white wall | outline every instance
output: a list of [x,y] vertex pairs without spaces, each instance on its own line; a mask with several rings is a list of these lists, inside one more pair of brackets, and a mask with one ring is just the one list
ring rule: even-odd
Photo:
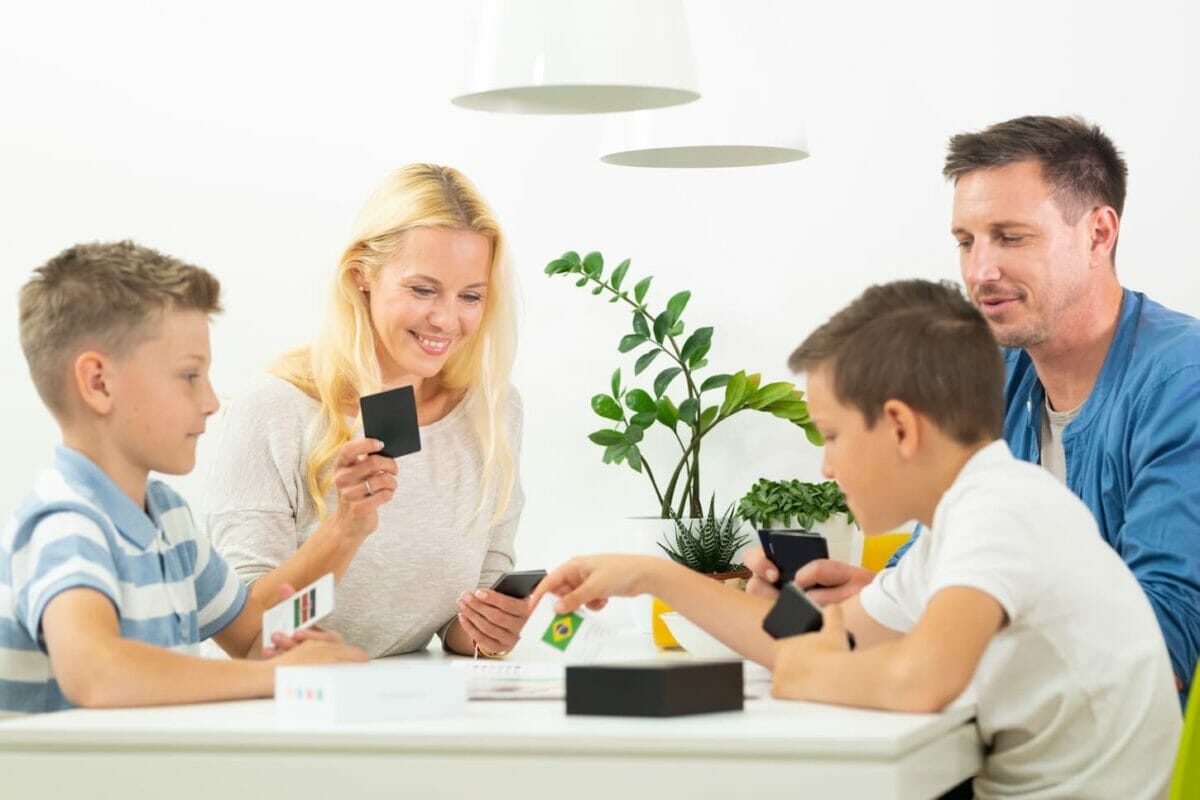
[[[542,276],[544,263],[567,249],[600,249],[612,259],[633,257],[633,276],[654,273],[656,301],[681,288],[694,291],[688,321],[717,329],[711,362],[721,372],[742,368],[785,380],[787,355],[804,334],[869,283],[903,276],[956,277],[955,247],[947,231],[951,193],[939,176],[947,136],[1024,113],[1080,113],[1103,125],[1127,155],[1132,173],[1119,262],[1123,282],[1189,313],[1200,314],[1200,281],[1193,246],[1199,212],[1200,156],[1197,152],[1200,11],[1186,2],[802,3],[745,1],[689,3],[701,79],[714,93],[763,80],[783,113],[803,113],[813,157],[797,164],[728,171],[647,171],[599,164],[600,118],[511,117],[460,111],[447,102],[464,73],[478,2],[338,3],[310,13],[291,3],[40,3],[5,11],[0,27],[0,283],[3,460],[0,464],[0,512],[8,515],[51,454],[57,433],[27,380],[16,336],[16,293],[31,269],[73,242],[129,237],[213,269],[224,283],[227,312],[214,324],[215,380],[222,395],[233,395],[280,350],[303,341],[314,328],[326,279],[356,209],[385,171],[413,160],[434,160],[459,166],[483,188],[509,232],[523,288],[522,339],[516,377],[527,407],[522,478],[529,498],[518,542],[524,566],[549,565],[569,553],[615,547],[620,517],[652,510],[650,488],[625,468],[604,466],[585,434],[599,426],[587,403],[624,359],[615,352],[627,317],[563,281]],[[801,433],[776,420],[738,418],[708,443],[707,488],[730,503],[759,476],[816,478],[820,458]],[[208,452],[202,443],[200,470],[175,482],[199,506]]]

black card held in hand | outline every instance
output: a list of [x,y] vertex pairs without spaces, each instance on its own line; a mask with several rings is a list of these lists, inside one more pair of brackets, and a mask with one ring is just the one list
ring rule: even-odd
[[421,445],[413,386],[403,386],[395,389],[361,397],[360,402],[365,437],[381,440],[385,444],[379,454],[393,458],[420,451]]

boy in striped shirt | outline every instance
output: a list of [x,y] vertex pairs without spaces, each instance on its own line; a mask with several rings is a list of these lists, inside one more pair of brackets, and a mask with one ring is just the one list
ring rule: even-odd
[[[362,650],[345,645],[335,633],[309,630],[276,645],[286,653],[262,661],[261,614],[269,598],[252,596],[195,526],[187,504],[164,483],[149,480],[150,471],[184,475],[194,466],[196,441],[219,404],[209,381],[209,315],[219,311],[219,282],[208,272],[129,242],[82,245],[67,250],[37,270],[20,294],[20,337],[35,386],[63,432],[53,466],[38,477],[33,490],[0,536],[0,713],[52,711],[77,706],[136,706],[268,696],[273,692],[275,665],[365,660]],[[198,658],[198,642],[212,636],[233,660]]]

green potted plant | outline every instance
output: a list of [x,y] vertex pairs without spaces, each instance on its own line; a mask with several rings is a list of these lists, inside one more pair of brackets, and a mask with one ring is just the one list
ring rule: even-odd
[[[699,519],[674,518],[674,532],[668,543],[657,543],[663,552],[674,562],[735,588],[743,589],[752,573],[743,564],[735,562],[735,557],[751,539],[742,533],[743,521],[736,516],[732,503],[719,518],[715,512],[715,496],[712,496],[706,516]],[[664,614],[669,614],[673,610],[659,598],[653,598],[651,608],[651,630],[654,642],[661,648],[680,646],[671,626],[685,623],[667,623]],[[706,638],[702,630],[696,629],[692,632],[693,640],[698,636]],[[679,615],[672,615],[666,619],[674,619]]]
[[[618,353],[636,356],[632,371],[634,379],[656,365],[653,377],[644,387],[629,385],[619,366],[612,374],[608,391],[592,396],[591,409],[608,424],[587,437],[603,450],[603,463],[622,464],[645,476],[654,493],[656,507],[652,525],[644,527],[634,549],[650,538],[662,548],[663,520],[675,519],[675,547],[685,547],[678,538],[681,526],[702,536],[704,528],[701,486],[702,442],[716,427],[737,414],[752,411],[768,413],[802,429],[810,442],[819,445],[823,442],[809,416],[802,392],[788,381],[762,384],[760,374],[718,373],[701,378],[712,343],[713,327],[689,327],[682,316],[692,295],[686,290],[672,294],[663,307],[654,307],[647,300],[653,277],[648,275],[635,283],[627,277],[631,260],[625,259],[607,274],[602,253],[592,252],[583,257],[570,250],[547,264],[545,274],[573,279],[575,285],[626,309],[630,326],[617,344]],[[655,471],[642,452],[641,443],[651,430],[666,436],[678,446],[678,455],[668,469]],[[656,606],[643,616],[660,628],[659,612],[666,607],[656,600]],[[656,641],[661,645],[674,641],[656,631]]]
[[[801,428],[813,444],[823,443],[809,416],[803,393],[788,381],[761,384],[761,375],[742,372],[713,374],[701,380],[699,373],[706,367],[713,334],[712,326],[689,329],[682,317],[692,293],[686,290],[673,294],[662,309],[653,307],[646,301],[653,276],[647,276],[627,289],[628,258],[606,275],[603,255],[593,251],[582,258],[573,250],[547,264],[546,275],[571,277],[577,285],[628,309],[630,330],[619,340],[618,351],[623,354],[638,353],[632,372],[636,378],[658,361],[658,369],[647,389],[627,385],[619,366],[611,376],[609,391],[592,396],[591,408],[609,424],[587,437],[603,449],[603,463],[623,464],[646,477],[654,492],[658,518],[703,517],[701,486],[701,443],[716,427],[737,414],[753,411],[771,414]],[[655,472],[639,447],[646,434],[653,429],[675,440],[680,454],[668,470]]]
[[723,581],[744,580],[750,576],[749,570],[733,560],[741,548],[750,541],[749,537],[741,532],[743,521],[735,514],[732,504],[720,518],[715,513],[715,496],[711,499],[707,514],[701,519],[685,520],[675,517],[673,542],[658,545],[673,561],[696,571]]
[[781,528],[800,528],[822,534],[828,541],[831,558],[854,563],[853,547],[855,519],[837,482],[831,481],[816,483],[802,482],[798,480],[776,481],[760,478],[739,501],[737,514],[758,529]]

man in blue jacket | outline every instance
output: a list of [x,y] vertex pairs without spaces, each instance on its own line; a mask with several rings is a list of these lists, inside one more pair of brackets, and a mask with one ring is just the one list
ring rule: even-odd
[[[1200,652],[1200,321],[1120,286],[1114,260],[1126,188],[1127,164],[1101,129],[1070,117],[1022,117],[951,138],[943,175],[956,184],[951,231],[958,243],[963,282],[1004,349],[1007,369],[1005,437],[1015,456],[1045,466],[1090,507],[1107,542],[1121,555],[1148,595],[1166,640],[1178,686],[1185,693]],[[834,602],[853,594],[874,576],[868,571],[836,562],[814,562],[796,575],[800,585],[826,587],[809,592],[818,602]],[[757,576],[751,590],[767,593],[772,567],[759,552],[746,555]]]

